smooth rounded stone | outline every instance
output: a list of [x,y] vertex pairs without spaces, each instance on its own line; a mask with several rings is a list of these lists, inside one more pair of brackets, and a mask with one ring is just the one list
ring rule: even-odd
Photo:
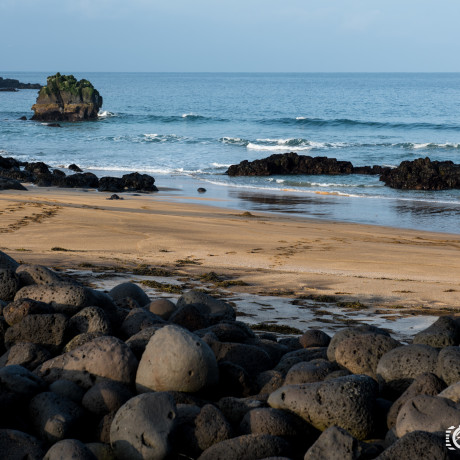
[[459,345],[460,341],[460,328],[454,319],[448,316],[440,316],[438,320],[426,329],[416,334],[413,339],[413,344],[425,344],[437,348],[443,348],[449,346]]
[[145,328],[151,327],[157,325],[165,324],[165,321],[160,317],[143,308],[138,308],[130,311],[123,322],[121,326],[121,332],[124,337],[129,338]]
[[441,397],[452,400],[455,404],[460,402],[460,382],[456,382],[438,393],[438,396]]
[[339,342],[335,349],[335,357],[338,364],[355,374],[363,374],[368,375],[374,378],[379,361],[382,356],[391,350],[401,345],[399,342],[388,336],[380,334],[369,333],[347,338]]
[[109,380],[98,382],[86,392],[83,398],[82,403],[83,407],[92,413],[101,416],[105,415],[111,412],[117,411],[124,403],[134,396],[132,392],[125,386],[119,383]]
[[82,442],[76,439],[65,439],[60,441],[55,444],[49,449],[45,455],[43,460],[67,460],[71,459],[80,460],[97,460],[97,459],[91,450],[86,447]]
[[155,332],[163,327],[163,325],[158,325],[156,326],[146,327],[126,340],[126,344],[130,347],[137,359],[140,360],[150,339],[155,333]]
[[19,266],[19,263],[5,253],[1,251],[0,252],[0,269],[7,269],[15,271]]
[[269,355],[260,347],[238,343],[233,343],[227,342],[223,343],[215,341],[211,346],[217,360],[218,361],[228,361],[242,367],[250,375],[256,375],[259,373],[269,369],[272,367],[272,361]]
[[319,430],[324,430],[331,426],[336,425],[348,431],[353,436],[361,440],[366,439],[370,436],[374,428],[374,414],[378,392],[378,385],[371,377],[360,375],[351,375],[324,382],[318,382],[299,385],[290,385],[284,386],[272,393],[268,399],[268,403],[272,408],[290,410],[300,416]]
[[34,437],[30,435],[20,431],[9,429],[0,429],[0,452],[2,457],[6,460],[42,460],[45,452],[43,443]]
[[208,333],[213,333],[219,341],[224,342],[231,342],[244,343],[248,340],[257,338],[255,334],[246,324],[239,321],[224,321],[219,323],[218,323],[201,330],[195,331],[196,335],[202,336]]
[[301,362],[296,364],[290,368],[286,376],[284,384],[286,385],[316,382],[321,381],[330,373],[337,370],[337,365],[326,360],[322,359],[317,359],[306,362]]
[[315,329],[310,329],[305,332],[301,337],[300,335],[299,341],[303,348],[320,347],[327,347],[331,341],[331,337],[323,331]]
[[13,365],[19,365],[27,369],[32,371],[37,367],[46,361],[52,358],[52,354],[44,347],[30,342],[21,342],[14,345],[0,357],[0,367],[3,367]]
[[222,361],[218,363],[219,375],[219,381],[218,390],[219,394],[227,396],[244,397],[248,396],[256,392],[255,385],[252,378],[250,376],[242,367],[228,361]]
[[70,305],[82,308],[89,306],[98,305],[98,299],[94,291],[88,288],[74,284],[64,283],[53,283],[55,284],[43,285],[32,285],[23,287],[17,292],[14,300],[25,299],[25,298],[40,301],[46,303],[56,302],[57,304]]
[[324,431],[315,442],[308,450],[305,454],[304,460],[362,460],[370,458],[374,458],[374,456],[365,455],[372,449],[367,444],[356,439],[345,430],[337,426],[332,426]]
[[402,406],[410,399],[421,394],[432,396],[438,395],[447,385],[435,375],[431,373],[425,373],[416,377],[415,379],[407,389],[392,405],[387,415],[387,425],[389,429],[395,426],[398,414]]
[[232,437],[233,431],[231,426],[221,411],[216,406],[209,404],[205,404],[201,409],[194,421],[195,428],[194,433],[196,444],[200,452],[205,450],[213,445],[226,440]]
[[158,299],[151,302],[145,306],[150,312],[159,316],[165,320],[168,320],[171,315],[176,309],[176,305],[171,301],[167,299]]
[[75,335],[83,333],[91,333],[98,332],[104,335],[110,335],[112,330],[110,322],[104,310],[98,307],[86,307],[70,318],[69,323],[69,330],[72,335]]
[[20,283],[18,275],[11,269],[0,269],[0,299],[4,301],[10,301],[14,299],[16,294],[20,287]]
[[289,457],[291,453],[291,448],[288,442],[279,437],[262,434],[263,435],[245,435],[237,437],[215,444],[203,452],[198,460],[253,460],[262,459],[275,456],[284,456]]
[[173,312],[169,318],[169,321],[186,329],[190,331],[194,331],[202,329],[208,327],[210,324],[210,319],[206,309],[200,305],[189,304],[191,305],[183,305],[179,307]]
[[457,409],[456,404],[452,401],[447,399],[434,396],[422,395],[418,395],[407,401],[401,408],[398,414],[395,427],[397,436],[401,437],[410,432],[417,430],[431,432],[444,431],[451,426],[460,426],[460,409]]
[[275,370],[280,372],[284,375],[286,375],[290,368],[297,363],[310,361],[314,359],[327,359],[327,347],[319,347],[317,348],[300,349],[288,353],[284,355],[274,369]]
[[45,382],[27,369],[18,365],[12,365],[0,369],[0,388],[18,394],[27,398],[32,396],[44,390],[46,386]]
[[381,334],[386,336],[390,336],[387,332],[379,328],[369,325],[366,324],[358,326],[343,329],[335,333],[330,342],[327,352],[327,359],[332,362],[336,361],[335,351],[339,343],[344,340],[349,338],[364,334],[372,333],[373,334]]
[[188,304],[197,304],[205,307],[205,310],[213,323],[217,323],[223,320],[234,320],[236,317],[236,313],[232,306],[225,302],[198,291],[191,290],[183,294],[178,300],[176,305],[178,308]]
[[170,325],[164,327],[156,332],[150,340],[140,361],[136,378],[136,387],[139,392],[152,391],[164,391],[173,390],[193,393],[217,383],[219,378],[216,358],[210,347],[196,335],[177,326]]
[[395,348],[383,355],[379,361],[376,371],[377,375],[391,388],[402,393],[412,382],[418,375],[425,373],[436,373],[436,365],[438,357],[438,350],[427,345],[422,345],[406,345]]
[[45,347],[52,352],[57,352],[64,346],[66,337],[66,329],[68,322],[67,318],[61,314],[35,314],[33,315],[28,315],[20,322],[8,328],[5,334],[5,345],[8,349],[15,344],[21,342],[31,342]]
[[134,380],[138,362],[128,346],[123,342],[115,337],[107,336],[97,338],[90,342],[85,344],[78,348],[64,354],[56,357],[44,363],[34,371],[49,383],[63,378],[71,380],[85,388],[89,388],[96,382],[102,379],[110,379],[128,385],[132,384]]
[[114,301],[120,300],[127,297],[131,297],[133,299],[142,307],[147,306],[150,302],[149,298],[143,289],[136,284],[131,282],[126,282],[118,285],[111,289],[108,294]]
[[146,393],[132,398],[119,409],[112,423],[110,431],[110,439],[112,447],[118,460],[141,460],[145,459],[154,460],[162,460],[170,454],[171,446],[168,438],[172,430],[176,416],[176,407],[170,394],[158,392],[160,393]]
[[219,400],[217,405],[224,415],[231,423],[236,424],[240,424],[241,421],[245,414],[251,410],[263,407],[267,407],[266,402],[266,396],[261,400],[250,397],[246,398],[224,397]]
[[273,370],[269,370],[258,374],[256,378],[256,383],[258,390],[260,394],[269,394],[281,387],[284,383],[284,377],[282,373],[278,371]]
[[407,434],[395,442],[376,458],[376,460],[448,460],[459,457],[452,456],[447,449],[444,437],[424,431],[414,431]]
[[29,410],[29,414],[30,420],[35,430],[43,440],[50,443],[54,443],[67,438],[79,437],[82,433],[85,422],[85,412],[81,407],[69,399],[51,392],[45,392],[37,395],[30,401]]
[[79,334],[74,337],[67,343],[63,349],[63,352],[66,353],[80,347],[81,346],[95,339],[95,338],[103,336],[104,335],[100,332],[93,332],[89,333],[85,333]]
[[56,381],[49,385],[49,390],[54,393],[67,398],[78,404],[81,404],[85,391],[79,386],[74,382],[66,379],[62,379]]
[[18,267],[16,271],[19,276],[22,286],[32,285],[35,284],[39,285],[48,284],[56,284],[64,282],[58,274],[44,266],[38,265],[29,265],[23,264]]
[[21,299],[16,301],[10,302],[3,310],[3,315],[8,325],[12,326],[22,321],[26,316],[34,314],[52,314],[56,312],[51,305],[41,302],[35,300],[27,299]]
[[289,411],[281,410],[270,408],[258,408],[247,412],[240,424],[240,432],[243,434],[267,434],[275,436],[281,436],[293,442],[296,438],[302,438],[303,443],[310,445],[315,440],[317,435],[315,430],[304,420],[295,414]]
[[452,346],[443,348],[439,353],[436,369],[435,373],[441,378],[445,381],[448,386],[460,381],[460,347],[456,346]]
[[86,443],[85,446],[90,450],[97,460],[116,460],[115,455],[110,445],[108,444],[93,442],[95,443]]

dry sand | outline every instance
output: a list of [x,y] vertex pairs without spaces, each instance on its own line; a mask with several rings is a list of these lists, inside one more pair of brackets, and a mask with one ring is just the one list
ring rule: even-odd
[[29,263],[72,268],[83,262],[106,266],[148,264],[154,266],[180,267],[183,271],[195,275],[211,271],[233,276],[251,285],[232,289],[256,293],[294,293],[298,295],[336,295],[345,300],[357,300],[370,305],[439,308],[460,308],[460,236],[373,226],[312,220],[258,213],[247,216],[241,212],[212,206],[174,201],[167,193],[137,196],[126,194],[124,200],[108,201],[106,193],[30,187],[28,192],[0,191],[0,249],[17,259]]

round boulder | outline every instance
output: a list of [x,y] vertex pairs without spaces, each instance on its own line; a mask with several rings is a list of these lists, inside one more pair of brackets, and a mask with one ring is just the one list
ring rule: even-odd
[[146,307],[152,313],[159,316],[165,320],[168,320],[171,315],[176,309],[176,305],[168,299],[158,299],[151,302]]
[[153,391],[168,391],[172,390],[186,392],[196,392],[206,387],[216,384],[218,380],[218,368],[216,358],[210,347],[196,335],[177,326],[166,326],[156,332],[150,340],[140,361],[136,378],[136,385],[138,392]]
[[58,356],[44,363],[36,369],[36,373],[50,383],[63,378],[71,380],[85,388],[89,388],[97,381],[103,379],[109,379],[124,384],[129,385],[133,382],[138,362],[128,346],[123,342],[115,337],[107,336],[103,336],[95,339],[67,353]]
[[80,441],[76,439],[65,439],[58,442],[51,447],[45,455],[43,460],[64,460],[68,459],[89,460],[97,460],[94,454]]
[[9,269],[0,269],[0,300],[6,301],[10,301],[14,299],[16,293],[19,289],[20,285],[19,277],[17,275],[13,270]]
[[331,341],[331,337],[323,331],[315,329],[310,329],[303,334],[299,339],[299,341],[303,348],[320,347],[327,347]]
[[459,345],[460,341],[460,328],[455,320],[448,316],[443,316],[438,318],[438,320],[426,329],[416,334],[413,340],[413,344],[425,344],[437,348],[441,348],[449,346]]
[[118,460],[160,460],[166,458],[170,454],[171,448],[169,438],[176,416],[176,409],[173,398],[168,393],[146,393],[132,398],[119,409],[114,418],[110,430],[110,442]]
[[101,416],[105,415],[111,412],[116,411],[127,401],[134,396],[130,390],[125,386],[119,383],[107,379],[96,384],[87,391],[82,400],[82,405],[89,411],[94,414]]
[[9,269],[14,271],[19,267],[19,263],[18,263],[12,258],[5,253],[1,251],[0,252],[0,269]]
[[13,460],[21,460],[25,459],[30,460],[42,460],[45,453],[44,446],[42,442],[30,435],[17,430],[5,429],[0,429],[0,449],[1,455],[4,459]]
[[268,403],[272,408],[290,410],[295,413],[320,430],[324,430],[331,426],[336,425],[346,430],[353,436],[359,439],[368,439],[374,428],[374,414],[378,392],[378,385],[371,377],[360,375],[353,375],[322,382],[309,383],[300,385],[289,385],[281,387],[269,396]]
[[439,354],[436,369],[436,374],[445,381],[447,385],[451,385],[459,381],[460,381],[460,347],[456,346],[450,346],[442,349]]
[[417,431],[437,432],[440,431],[444,432],[451,426],[459,427],[460,423],[460,411],[454,402],[450,400],[436,396],[418,395],[406,402],[401,408],[397,417],[396,424],[396,433],[399,438],[410,432]]
[[323,359],[317,359],[306,362],[301,362],[296,364],[290,368],[286,376],[284,384],[286,385],[316,382],[321,381],[330,373],[337,370],[338,366],[335,364]]
[[142,307],[147,306],[150,302],[149,298],[142,288],[141,289],[138,285],[131,282],[126,282],[118,285],[113,288],[109,291],[109,295],[114,301],[121,300],[127,297],[131,297],[133,299]]
[[369,333],[347,338],[339,342],[335,350],[335,357],[338,364],[355,374],[365,374],[374,377],[380,358],[385,354],[396,347],[401,346],[399,342],[388,336],[381,334],[377,334]]
[[20,265],[16,271],[20,279],[23,286],[37,284],[50,284],[61,283],[62,281],[61,277],[56,273],[52,271],[46,267],[39,265]]

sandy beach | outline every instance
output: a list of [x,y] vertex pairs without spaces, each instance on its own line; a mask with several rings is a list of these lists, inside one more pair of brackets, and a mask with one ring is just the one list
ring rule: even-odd
[[456,309],[460,303],[460,235],[434,233],[373,226],[304,219],[265,213],[246,213],[219,208],[219,203],[204,195],[200,205],[196,197],[181,197],[180,202],[165,191],[150,195],[125,194],[123,200],[107,201],[108,193],[29,187],[29,192],[3,191],[0,195],[0,249],[21,261],[63,268],[73,268],[83,263],[105,266],[135,266],[141,264],[177,268],[186,273],[196,275],[213,271],[246,282],[249,286],[234,286],[235,291],[262,294],[311,295],[331,295],[345,301],[359,301],[367,305],[408,308],[438,309]]

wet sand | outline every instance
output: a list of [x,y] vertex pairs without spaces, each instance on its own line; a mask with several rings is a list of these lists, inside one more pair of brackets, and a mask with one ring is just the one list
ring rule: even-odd
[[[231,287],[236,291],[269,295],[312,296],[330,295],[345,301],[359,301],[365,305],[408,308],[457,309],[460,305],[460,235],[444,234],[365,225],[303,219],[287,215],[282,216],[260,212],[244,213],[214,206],[196,204],[197,196],[189,203],[184,196],[180,203],[170,198],[167,191],[151,195],[124,194],[124,200],[108,201],[106,193],[30,187],[28,192],[0,191],[0,249],[17,259],[29,263],[72,268],[85,263],[104,266],[132,266],[143,264],[176,268],[194,276],[212,271],[243,281],[249,285]],[[210,196],[203,196],[209,202]]]

